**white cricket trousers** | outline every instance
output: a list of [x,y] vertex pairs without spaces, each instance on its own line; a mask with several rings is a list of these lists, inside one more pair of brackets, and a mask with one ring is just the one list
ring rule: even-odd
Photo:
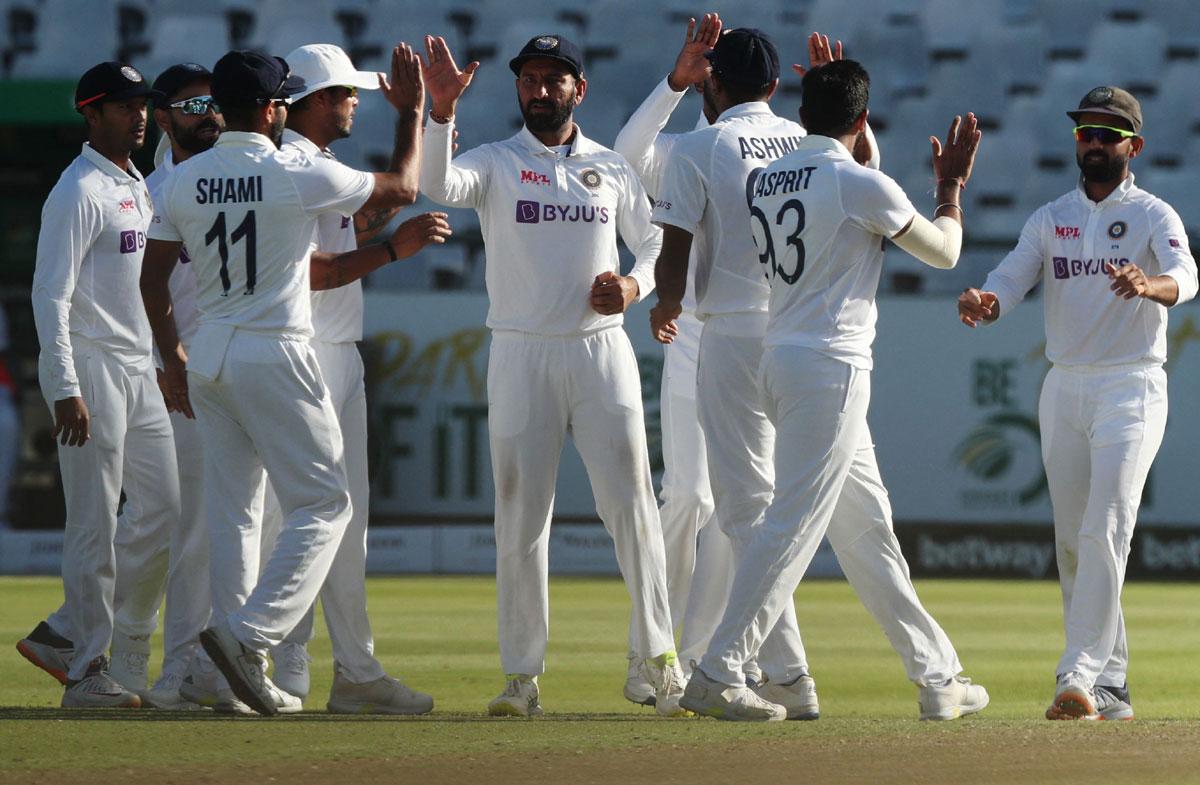
[[548,637],[548,544],[558,468],[566,434],[571,434],[589,477],[599,516],[614,541],[617,560],[631,598],[639,657],[653,657],[675,650],[666,587],[663,538],[650,475],[638,366],[624,329],[617,327],[583,335],[546,336],[504,331],[493,332],[488,369],[489,437],[495,489],[495,531],[497,550],[498,633],[504,673],[542,674]]
[[660,416],[664,464],[660,512],[666,556],[667,585],[673,627],[679,638],[679,658],[686,670],[691,659],[699,659],[706,648],[727,601],[734,568],[732,544],[714,521],[714,505],[709,477],[705,437],[700,424],[696,398],[697,366],[702,323],[688,312],[676,319],[678,333],[671,344],[664,346],[664,363],[660,400]]
[[118,583],[122,582],[124,572],[144,578],[134,584],[142,589],[126,596],[116,610],[113,650],[130,650],[149,654],[149,640],[157,625],[158,613],[165,593],[166,607],[163,625],[163,655],[162,674],[184,675],[198,649],[198,634],[208,623],[212,608],[209,574],[209,540],[203,505],[204,477],[200,427],[196,421],[176,412],[170,415],[180,487],[180,516],[171,524],[167,547],[152,551],[139,542],[120,543],[126,553],[118,558]]
[[[775,480],[774,461],[776,433],[763,408],[758,376],[766,314],[754,330],[727,331],[735,324],[728,317],[710,316],[703,325],[698,361],[697,398],[700,420],[706,440],[710,479],[716,506],[715,518],[732,544],[734,563],[740,565],[743,554],[772,499]],[[777,626],[771,628],[756,656],[758,666],[771,682],[786,683],[808,672],[808,664],[794,608],[790,602],[783,605]],[[725,603],[704,612],[710,618],[720,618],[726,610]],[[745,314],[734,317],[741,323]]]
[[[368,471],[367,412],[363,362],[354,342],[331,343],[314,340],[310,342],[327,385],[342,435],[352,508],[351,517],[320,595],[336,666],[350,682],[365,683],[379,679],[386,673],[374,655],[373,637],[368,615],[365,581],[370,488]],[[305,645],[313,636],[313,608],[310,608],[300,622],[285,638],[286,642]]]
[[744,684],[743,666],[793,599],[793,594],[824,536],[828,536],[847,579],[905,664],[908,679],[921,686],[942,683],[962,671],[956,653],[944,631],[920,604],[893,530],[890,505],[878,471],[866,417],[870,394],[870,373],[811,350],[798,347],[771,347],[764,352],[761,379],[766,412],[777,429],[775,464],[777,479],[774,499],[738,563],[728,608],[700,667],[711,678],[729,685]]
[[[66,509],[66,521],[62,569],[65,603],[49,620],[53,629],[72,640],[76,650],[68,678],[82,679],[92,659],[108,654],[114,631],[114,610],[133,596],[136,603],[157,596],[165,569],[168,532],[180,514],[179,485],[170,421],[148,356],[144,365],[129,367],[108,356],[102,348],[82,338],[71,337],[75,366],[83,399],[89,410],[91,438],[83,447],[58,446]],[[132,553],[153,555],[147,566],[132,568],[124,565]],[[41,374],[43,395],[53,414],[53,393],[47,394],[44,365]],[[118,508],[122,487],[126,494],[124,513],[118,525]]]
[[[215,619],[226,619],[237,638],[248,647],[263,651],[279,644],[308,611],[322,586],[351,515],[341,434],[331,400],[314,353],[306,340],[237,329],[228,344],[219,374],[215,381],[190,371],[189,386],[202,431],[205,461],[205,504],[211,547],[210,571]],[[261,489],[265,467],[285,516],[280,532],[259,577]]]
[[1127,561],[1144,484],[1164,435],[1168,407],[1166,374],[1161,366],[1069,367],[1054,365],[1045,377],[1039,407],[1042,449],[1054,515],[1057,558],[1063,602],[1066,646],[1056,674],[1079,672],[1091,683],[1124,688],[1129,656],[1120,601]]

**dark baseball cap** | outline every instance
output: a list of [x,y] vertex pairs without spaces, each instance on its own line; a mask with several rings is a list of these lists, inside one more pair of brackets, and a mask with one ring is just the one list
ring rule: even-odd
[[214,101],[219,105],[242,106],[277,99],[287,98],[303,91],[305,84],[303,78],[291,74],[289,66],[283,58],[245,50],[236,50],[228,53],[218,60],[212,71],[211,90]]
[[572,42],[561,35],[553,34],[534,36],[524,47],[519,54],[511,60],[509,64],[512,71],[519,76],[523,62],[535,58],[547,58],[560,61],[567,65],[576,78],[582,78],[584,70],[581,50]]
[[778,53],[770,38],[760,30],[753,28],[736,28],[724,32],[719,38],[714,48],[706,53],[714,74],[723,81],[742,86],[755,87],[766,85],[779,78],[780,70]]
[[141,96],[148,96],[152,94],[152,89],[140,72],[131,66],[120,62],[108,61],[96,65],[83,74],[78,83],[75,95],[75,107],[78,112],[86,105]]
[[1130,123],[1131,129],[1135,134],[1140,134],[1143,122],[1140,104],[1134,96],[1122,88],[1113,86],[1100,86],[1089,91],[1079,103],[1077,110],[1066,113],[1077,124],[1081,115],[1086,112],[1112,115],[1124,119]]
[[177,64],[169,67],[160,74],[153,83],[153,98],[156,104],[164,105],[179,91],[197,82],[211,81],[212,75],[208,69],[201,65],[189,62]]

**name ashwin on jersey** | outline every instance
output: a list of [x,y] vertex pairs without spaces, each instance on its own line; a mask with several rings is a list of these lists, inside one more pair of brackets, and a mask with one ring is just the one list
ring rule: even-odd
[[263,201],[262,175],[248,177],[226,178],[199,178],[196,183],[196,203],[201,204],[225,204]]
[[773,160],[781,157],[796,149],[803,137],[798,135],[794,136],[761,138],[757,137],[739,137],[738,141],[742,160],[752,158],[764,160]]

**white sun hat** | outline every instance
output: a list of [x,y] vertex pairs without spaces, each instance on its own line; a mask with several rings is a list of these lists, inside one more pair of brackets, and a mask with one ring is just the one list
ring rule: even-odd
[[319,90],[335,86],[352,86],[361,89],[379,89],[377,72],[358,71],[348,56],[340,47],[330,44],[311,44],[299,47],[288,54],[285,59],[293,74],[302,77],[305,83],[304,91],[292,97],[293,103]]

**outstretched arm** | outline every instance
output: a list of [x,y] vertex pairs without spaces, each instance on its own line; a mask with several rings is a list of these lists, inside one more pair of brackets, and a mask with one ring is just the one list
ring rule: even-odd
[[[807,69],[798,64],[793,64],[792,69],[801,79],[809,71],[834,61],[843,59],[844,53],[842,41],[838,40],[831,46],[829,37],[814,31],[807,40],[809,65]],[[869,123],[864,129],[851,153],[855,161],[869,168],[879,170],[881,166],[881,158],[879,148]]]
[[445,213],[429,212],[409,219],[400,225],[386,242],[339,254],[315,251],[310,256],[310,288],[314,291],[333,289],[346,285],[393,261],[409,258],[429,244],[443,244],[452,233]]
[[392,49],[391,80],[382,75],[378,76],[381,92],[397,111],[397,123],[389,171],[375,174],[375,186],[371,196],[360,211],[391,211],[381,225],[385,225],[400,207],[413,204],[418,196],[421,153],[421,118],[424,111],[425,97],[420,56],[407,44],[401,43]]

